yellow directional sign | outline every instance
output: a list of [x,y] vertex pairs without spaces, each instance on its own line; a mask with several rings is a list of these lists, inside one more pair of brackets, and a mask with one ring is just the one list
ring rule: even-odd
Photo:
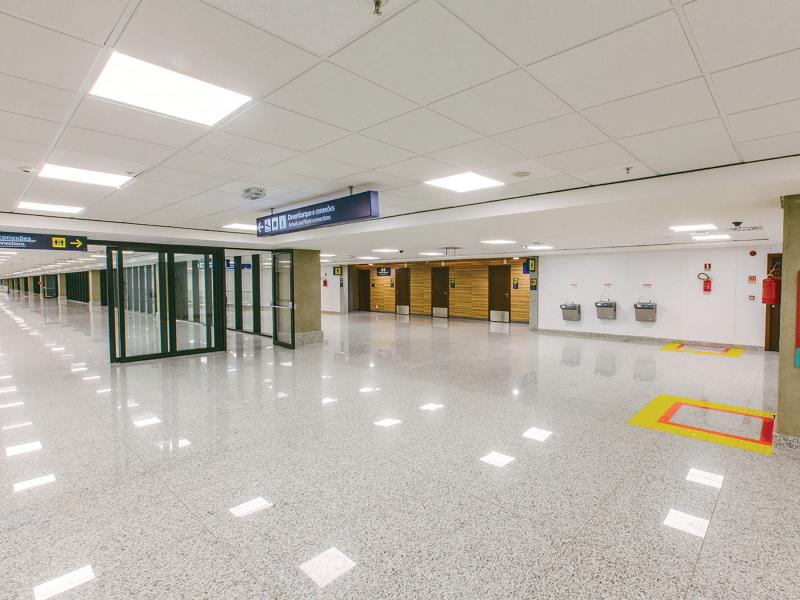
[[87,238],[82,236],[73,236],[61,234],[36,234],[12,232],[0,232],[0,248],[23,249],[59,250],[74,251],[87,251]]

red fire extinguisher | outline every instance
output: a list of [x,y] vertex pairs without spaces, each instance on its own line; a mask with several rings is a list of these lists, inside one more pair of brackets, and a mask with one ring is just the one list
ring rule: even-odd
[[703,272],[704,273],[699,273],[697,277],[703,282],[703,292],[712,292],[712,279],[708,274]]
[[775,305],[780,303],[781,282],[781,278],[773,275],[771,271],[766,278],[762,282],[762,303],[768,305]]

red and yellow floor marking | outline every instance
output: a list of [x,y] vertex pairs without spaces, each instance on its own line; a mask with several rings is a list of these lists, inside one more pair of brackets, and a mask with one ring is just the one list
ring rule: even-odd
[[[774,423],[774,414],[769,412],[667,395],[658,395],[629,420],[627,424],[683,436],[718,444],[768,455],[772,454],[772,439]],[[691,406],[708,410],[712,410],[757,418],[762,420],[760,435],[758,439],[743,437],[688,425],[672,423],[671,419],[682,406]]]
[[696,346],[680,343],[668,343],[660,349],[667,351],[717,356],[732,357],[740,357],[744,352],[744,348],[738,347],[726,347],[718,348],[709,346],[707,350],[697,349],[701,346]]

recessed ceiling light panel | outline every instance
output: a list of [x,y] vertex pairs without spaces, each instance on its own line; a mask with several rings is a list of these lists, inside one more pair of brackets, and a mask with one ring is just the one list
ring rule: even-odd
[[56,179],[102,186],[118,188],[130,180],[130,176],[76,168],[52,164],[47,163],[40,171],[38,175],[39,177]]
[[39,212],[47,212],[63,214],[77,214],[83,211],[85,207],[51,204],[34,202],[22,201],[17,204],[17,209],[29,210]]
[[531,245],[527,245],[524,247],[528,250],[538,250],[542,251],[547,250],[553,250],[554,248],[553,246],[538,244],[533,244]]
[[693,235],[692,239],[696,241],[715,241],[730,240],[731,236],[727,234],[714,234],[710,235]]
[[257,232],[257,226],[253,224],[232,223],[232,224],[223,225],[223,228],[227,229],[244,231],[251,232]]
[[360,257],[356,257],[360,260],[375,260],[379,259],[379,257],[373,256],[358,256]]
[[89,94],[208,126],[213,125],[249,101],[250,97],[226,89],[114,51]]
[[380,248],[378,249],[373,249],[372,252],[381,253],[397,253],[401,251],[398,249],[384,248]]
[[466,172],[460,174],[428,181],[425,182],[426,184],[461,193],[506,185],[502,182],[492,179],[477,174],[473,172]]
[[496,245],[503,245],[516,244],[516,242],[512,240],[496,239],[491,240],[481,240],[481,244]]
[[717,230],[717,227],[713,224],[700,224],[698,225],[691,225],[671,226],[669,227],[672,231],[677,232],[689,232],[706,231]]
[[445,254],[441,252],[419,252],[419,255],[424,256],[442,256]]

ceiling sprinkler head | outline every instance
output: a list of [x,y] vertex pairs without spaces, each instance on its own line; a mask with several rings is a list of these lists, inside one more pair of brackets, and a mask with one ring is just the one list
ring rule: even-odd
[[374,14],[380,16],[382,15],[381,9],[386,0],[374,0],[375,9],[374,10]]
[[513,173],[513,176],[518,177],[520,178],[529,176],[530,174],[530,172],[524,171],[518,171]]

